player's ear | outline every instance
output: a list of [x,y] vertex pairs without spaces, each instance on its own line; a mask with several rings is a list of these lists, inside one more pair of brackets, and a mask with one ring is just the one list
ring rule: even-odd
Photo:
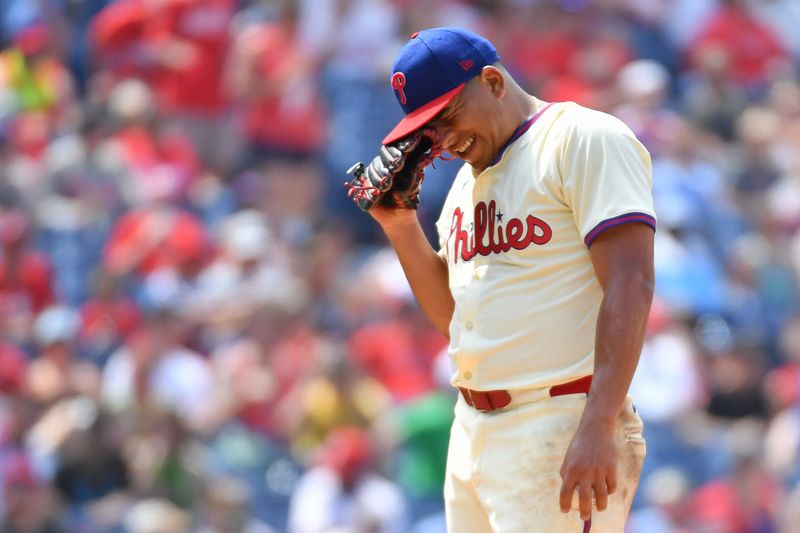
[[488,65],[482,68],[480,76],[482,81],[489,89],[494,96],[499,99],[503,98],[506,92],[506,81],[502,70],[493,65]]

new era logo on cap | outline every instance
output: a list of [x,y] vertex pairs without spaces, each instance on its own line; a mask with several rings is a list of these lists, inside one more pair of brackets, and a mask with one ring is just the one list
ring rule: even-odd
[[487,39],[466,30],[450,27],[442,27],[419,31],[404,45],[395,62],[390,85],[407,116],[384,138],[383,143],[388,144],[409,134],[423,125],[441,111],[463,88],[467,81],[480,73],[483,67],[499,61],[499,56],[494,46]]

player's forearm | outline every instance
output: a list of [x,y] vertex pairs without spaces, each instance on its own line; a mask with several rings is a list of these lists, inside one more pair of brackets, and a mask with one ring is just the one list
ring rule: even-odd
[[613,424],[624,402],[639,359],[644,340],[647,319],[653,295],[653,280],[651,274],[646,272],[617,277],[606,287],[597,322],[595,349],[595,363],[593,380],[584,418],[602,423]]
[[407,221],[401,224],[383,225],[384,231],[395,250],[413,292],[423,312],[440,332],[449,337],[449,327],[454,308],[454,302],[449,288],[447,266],[438,254],[432,249],[415,216],[412,221]]

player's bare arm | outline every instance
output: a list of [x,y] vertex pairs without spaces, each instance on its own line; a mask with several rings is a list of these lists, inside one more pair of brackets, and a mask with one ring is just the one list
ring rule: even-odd
[[449,325],[454,311],[454,302],[449,288],[447,266],[443,259],[433,250],[420,226],[415,210],[377,207],[368,211],[381,226],[395,250],[411,288],[422,310],[440,332],[449,337]]
[[585,520],[591,517],[593,492],[599,512],[606,508],[609,494],[615,492],[618,452],[614,436],[615,421],[622,407],[638,362],[644,339],[647,318],[652,300],[654,284],[653,253],[654,233],[649,226],[637,223],[628,223],[606,230],[593,241],[590,252],[594,269],[604,294],[597,322],[594,376],[586,407],[575,436],[567,452],[561,471],[563,482],[560,494],[560,505],[563,512],[569,511],[574,491],[578,491],[581,517]]
[[368,212],[381,226],[395,250],[414,294],[422,310],[440,332],[449,337],[449,325],[453,314],[454,304],[449,288],[447,266],[440,256],[432,249],[419,224],[416,213],[419,203],[421,186],[425,176],[424,169],[442,154],[442,146],[436,131],[423,127],[397,139],[385,139],[376,157],[368,165],[358,162],[348,171],[354,178],[346,184],[349,195],[362,210]]

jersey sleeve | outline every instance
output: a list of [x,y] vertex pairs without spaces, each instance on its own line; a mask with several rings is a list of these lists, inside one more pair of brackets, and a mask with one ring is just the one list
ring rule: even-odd
[[649,154],[627,126],[615,117],[601,112],[587,110],[576,114],[573,123],[567,130],[563,144],[560,171],[565,202],[571,207],[576,225],[587,247],[591,245],[593,240],[606,229],[629,222],[640,222],[656,228],[656,220],[652,196],[652,166]]

